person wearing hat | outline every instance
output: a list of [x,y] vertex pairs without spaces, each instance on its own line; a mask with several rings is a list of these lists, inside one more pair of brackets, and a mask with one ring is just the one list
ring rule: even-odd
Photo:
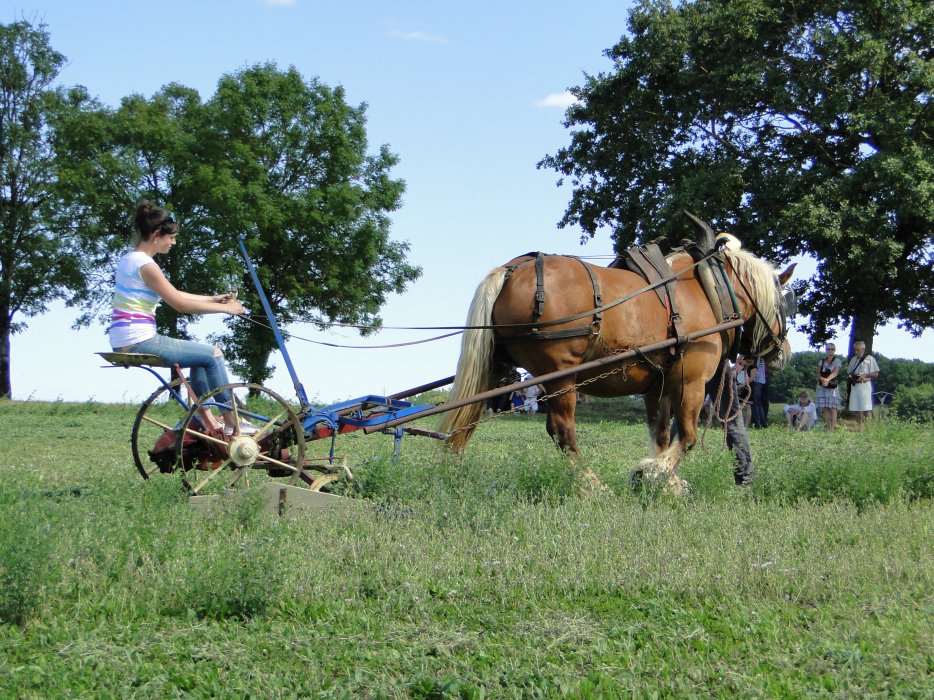
[[880,369],[876,360],[873,356],[866,353],[866,343],[862,340],[856,340],[853,345],[853,355],[847,364],[848,382],[850,386],[848,401],[849,411],[854,414],[858,424],[872,418],[873,396],[873,380],[877,379]]
[[808,392],[802,391],[799,395],[798,403],[786,406],[784,410],[789,428],[795,431],[805,431],[809,430],[816,424],[817,416],[816,406],[811,400]]

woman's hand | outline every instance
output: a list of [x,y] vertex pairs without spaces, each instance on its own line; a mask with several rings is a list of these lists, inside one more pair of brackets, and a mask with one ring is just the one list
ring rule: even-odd
[[227,301],[221,302],[224,307],[223,311],[231,315],[244,315],[246,312],[240,301],[233,299]]

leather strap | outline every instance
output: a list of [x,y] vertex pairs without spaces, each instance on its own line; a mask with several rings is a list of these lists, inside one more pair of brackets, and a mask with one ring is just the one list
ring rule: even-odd
[[545,295],[544,284],[544,253],[539,252],[535,259],[536,293],[535,293],[533,313],[532,319],[534,324],[540,319],[544,312]]

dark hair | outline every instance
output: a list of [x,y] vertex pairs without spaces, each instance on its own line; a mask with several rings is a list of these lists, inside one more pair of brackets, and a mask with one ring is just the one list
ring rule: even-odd
[[171,214],[167,209],[157,206],[148,200],[144,200],[138,204],[134,217],[134,227],[140,241],[148,241],[154,233],[159,232],[165,235],[171,235],[177,233],[178,227]]

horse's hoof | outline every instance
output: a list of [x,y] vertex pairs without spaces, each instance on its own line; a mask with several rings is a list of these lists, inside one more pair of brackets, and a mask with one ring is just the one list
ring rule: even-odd
[[664,465],[654,458],[645,458],[638,463],[635,471],[642,475],[643,480],[651,482],[656,482],[667,476],[668,472],[665,470]]
[[639,469],[634,469],[629,475],[627,482],[628,487],[633,490],[640,488],[643,484],[644,474],[643,470]]

